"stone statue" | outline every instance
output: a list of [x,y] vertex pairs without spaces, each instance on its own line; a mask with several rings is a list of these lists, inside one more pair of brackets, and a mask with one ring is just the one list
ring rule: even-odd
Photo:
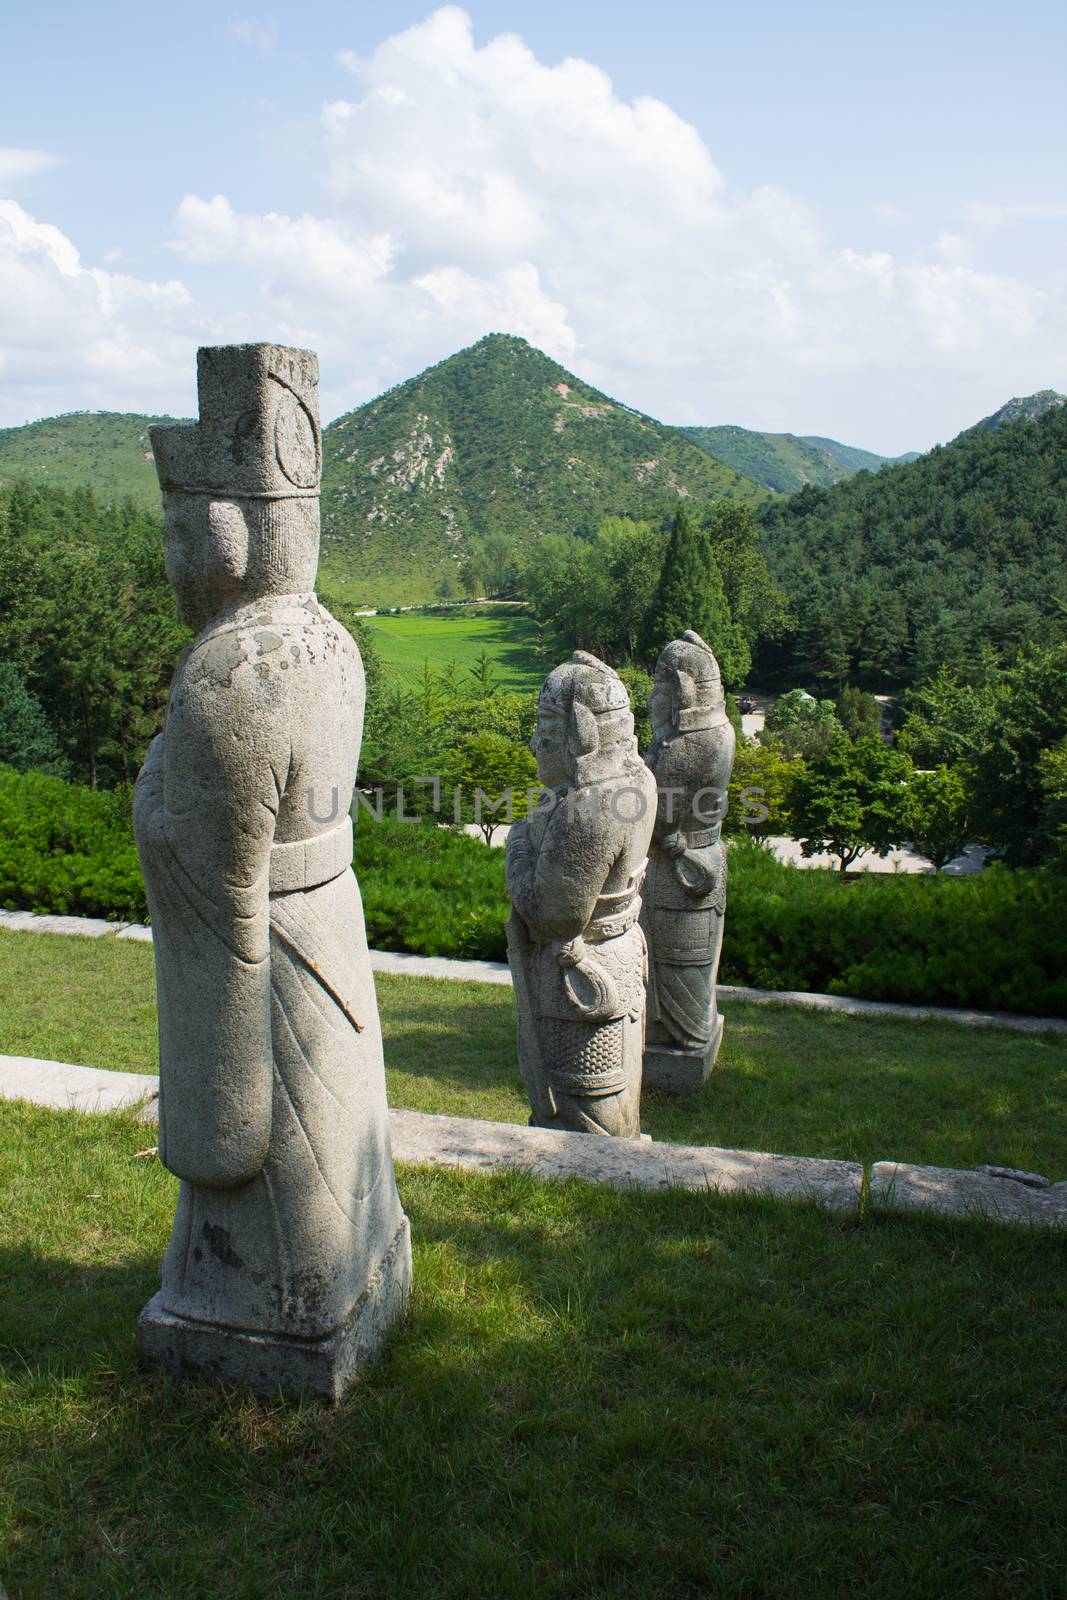
[[544,792],[532,814],[512,825],[506,851],[506,874],[513,907],[508,926],[508,954],[516,992],[520,1065],[532,1104],[532,1125],[628,1137],[639,1136],[646,951],[639,920],[640,894],[656,807],[654,779],[638,756],[628,695],[618,675],[596,658],[580,650],[547,677],[539,696],[537,728],[532,743]]
[[200,349],[198,353],[199,424],[153,427],[150,433],[163,495],[166,566],[182,617],[197,634],[176,667],[163,733],[153,741],[137,784],[133,818],[154,930],[160,1043],[159,1156],[181,1182],[174,1231],[161,1268],[161,1288],[141,1314],[139,1336],[143,1364],[269,1392],[310,1392],[337,1399],[403,1307],[411,1272],[409,1229],[393,1179],[379,1022],[360,897],[353,871],[350,815],[364,709],[363,665],[353,639],[316,601],[321,450],[315,354],[270,344]]
[[713,653],[698,634],[688,630],[665,647],[657,662],[650,704],[654,737],[646,759],[658,786],[658,805],[642,918],[649,949],[650,970],[644,1070],[644,1083],[681,1092],[699,1088],[713,1070],[724,1023],[716,1002],[716,980],[723,933],[727,875],[726,848],[720,837],[735,749],[735,733],[727,717],[719,669]]

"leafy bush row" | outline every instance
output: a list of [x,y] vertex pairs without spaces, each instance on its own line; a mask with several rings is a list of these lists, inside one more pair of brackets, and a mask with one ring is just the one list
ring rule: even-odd
[[[868,875],[853,879],[782,864],[750,842],[737,841],[730,851],[730,896],[721,976],[725,982],[779,989],[825,991],[873,999],[1067,1016],[1067,877],[1048,869],[1016,870],[996,866],[971,879]],[[504,959],[507,905],[502,852],[450,830],[360,816],[356,837],[356,864],[372,947],[459,958]],[[128,800],[121,794],[89,791],[49,776],[0,771],[0,901],[4,906],[139,920],[146,914],[143,887],[131,837]]]

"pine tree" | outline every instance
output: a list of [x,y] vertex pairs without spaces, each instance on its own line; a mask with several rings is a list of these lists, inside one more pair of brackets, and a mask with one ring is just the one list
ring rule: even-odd
[[691,628],[704,637],[717,659],[726,684],[743,683],[752,659],[742,631],[732,619],[721,576],[707,536],[696,528],[683,502],[679,504],[674,518],[660,580],[644,625],[643,656],[651,664],[668,642]]

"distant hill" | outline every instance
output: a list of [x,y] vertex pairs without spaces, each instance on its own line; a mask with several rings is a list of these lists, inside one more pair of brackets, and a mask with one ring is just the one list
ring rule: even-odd
[[1052,642],[1062,636],[1067,618],[1067,406],[1051,406],[1034,422],[1022,419],[992,428],[975,427],[912,462],[769,502],[760,513],[763,549],[772,575],[788,596],[797,620],[795,635],[762,659],[763,670],[810,688],[831,689],[851,676],[878,688],[923,681],[943,663],[967,676],[985,651],[1008,658],[1024,643]]
[[142,508],[160,512],[160,495],[147,431],[150,424],[174,420],[165,417],[105,412],[68,414],[0,431],[0,487],[21,480],[68,489],[90,484],[104,503],[129,496]]
[[735,426],[689,426],[680,430],[714,457],[772,491],[783,494],[793,493],[808,484],[826,486],[842,481],[862,470],[875,471],[893,462],[915,459],[914,454],[896,458],[888,458],[823,437],[759,432]]
[[324,564],[331,577],[346,577],[351,591],[373,602],[430,598],[470,541],[495,533],[522,545],[546,533],[592,528],[607,514],[660,516],[685,495],[703,503],[724,496],[757,506],[768,497],[765,489],[710,456],[685,435],[627,407],[587,385],[519,337],[493,334],[332,423],[324,432],[323,500]]
[[1050,409],[1067,404],[1067,396],[1051,389],[1039,391],[1029,396],[1013,398],[995,412],[974,425],[978,429],[995,429],[1020,420],[1036,421]]

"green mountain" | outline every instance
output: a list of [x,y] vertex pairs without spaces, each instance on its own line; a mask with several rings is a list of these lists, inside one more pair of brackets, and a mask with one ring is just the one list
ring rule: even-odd
[[147,432],[149,424],[174,420],[166,417],[101,412],[97,413],[72,413],[0,431],[0,487],[22,480],[69,489],[89,484],[104,503],[130,496],[139,507],[159,513],[160,495]]
[[827,489],[808,486],[797,494],[769,502],[760,514],[764,554],[773,578],[788,596],[797,622],[792,637],[762,657],[762,670],[812,689],[831,690],[851,677],[878,689],[924,681],[943,664],[970,678],[985,653],[1009,659],[1022,643],[1055,643],[1067,629],[1067,405],[1048,408],[1037,421],[1019,420],[994,428],[975,427],[910,463],[859,475]]
[[332,423],[324,432],[323,497],[324,567],[332,581],[344,580],[350,594],[374,602],[431,598],[444,573],[453,571],[470,542],[496,535],[523,546],[545,533],[594,528],[605,515],[662,516],[684,496],[702,503],[724,497],[759,505],[767,491],[711,457],[685,435],[621,404],[587,385],[519,337],[493,334]]
[[759,432],[735,426],[719,426],[689,426],[680,430],[714,457],[774,492],[785,494],[793,493],[808,484],[826,486],[845,480],[861,470],[875,471],[895,460],[915,460],[914,454],[897,458],[888,458],[823,437]]
[[1026,397],[1016,397],[974,426],[980,429],[996,429],[1010,423],[1022,420],[1036,421],[1051,408],[1067,405],[1067,396],[1048,388]]

